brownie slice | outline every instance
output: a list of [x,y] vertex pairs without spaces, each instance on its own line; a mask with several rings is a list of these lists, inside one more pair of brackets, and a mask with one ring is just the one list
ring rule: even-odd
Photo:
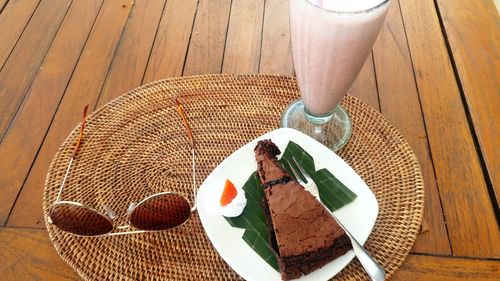
[[258,141],[255,151],[259,178],[264,187],[264,200],[263,204],[266,221],[270,231],[270,243],[278,255],[281,274],[283,280],[299,278],[302,274],[307,274],[319,268],[345,253],[352,248],[350,240],[343,230],[312,194],[307,191],[284,170],[275,157],[281,153],[276,145],[270,140]]

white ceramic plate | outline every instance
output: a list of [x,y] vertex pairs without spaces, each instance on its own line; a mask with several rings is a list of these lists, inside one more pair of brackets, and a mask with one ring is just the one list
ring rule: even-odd
[[[243,241],[242,237],[244,230],[230,226],[228,222],[220,215],[216,211],[224,185],[225,179],[230,179],[236,186],[241,188],[245,182],[256,169],[256,164],[253,150],[258,140],[265,139],[271,139],[283,152],[290,140],[298,144],[314,158],[316,169],[326,168],[356,194],[357,198],[351,203],[336,211],[335,214],[360,243],[364,244],[372,230],[378,214],[378,204],[374,195],[368,187],[355,171],[337,155],[326,147],[310,137],[298,131],[291,129],[282,128],[270,132],[245,145],[232,154],[214,169],[201,186],[197,195],[198,211],[202,224],[212,244],[225,261],[242,277],[247,280],[281,280],[280,274],[269,265]],[[352,259],[354,255],[352,250],[308,275],[303,276],[298,280],[327,280],[342,270]]]

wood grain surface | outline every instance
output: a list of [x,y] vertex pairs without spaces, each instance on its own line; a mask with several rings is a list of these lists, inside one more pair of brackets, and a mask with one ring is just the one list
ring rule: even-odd
[[81,114],[84,107],[87,103],[93,108],[96,103],[122,32],[132,6],[132,0],[129,0],[128,5],[113,1],[105,1],[102,7],[70,81],[55,114],[35,160],[27,177],[17,200],[26,203],[20,205],[19,212],[28,212],[24,216],[30,221],[22,222],[22,226],[36,226],[40,227],[40,223],[43,219],[41,206],[42,202],[43,187],[47,170],[54,155],[69,133],[81,120]]
[[40,0],[10,0],[8,4],[6,0],[2,4],[3,9],[0,9],[2,12],[0,15],[0,33],[0,70],[2,69],[6,61],[30,19]]
[[259,68],[261,50],[263,18],[264,14],[264,0],[240,0],[232,2],[231,14],[229,23],[223,64],[222,73],[257,73]]
[[152,49],[150,58],[144,78],[142,83],[147,83],[156,80],[174,76],[181,76],[183,69],[186,55],[197,9],[198,2],[194,0],[188,0],[184,1],[167,1],[163,16],[160,22],[154,45]]
[[9,0],[0,0],[0,13],[2,12],[8,1]]
[[420,235],[414,247],[414,251],[423,253],[444,254],[450,254],[451,250],[448,241],[442,209],[440,204],[428,142],[427,133],[425,127],[419,98],[413,72],[413,68],[400,10],[399,4],[396,0],[391,6],[388,12],[386,21],[373,50],[375,61],[381,111],[386,118],[397,127],[410,144],[416,154],[423,171],[426,196],[424,219],[429,229]]
[[417,255],[409,255],[408,259],[394,275],[394,280],[418,281],[422,280],[439,281],[487,281],[500,280],[500,262],[496,260],[468,259],[458,258],[440,257]]
[[59,256],[55,251],[46,231],[42,230],[4,227],[0,229],[0,239],[3,243],[0,243],[0,276],[2,276],[2,280],[78,280],[79,278],[76,272],[71,269]]
[[293,75],[294,71],[291,44],[291,39],[289,29],[289,13],[283,13],[289,9],[289,0],[277,0],[275,1],[266,1],[265,4],[262,35],[262,43],[259,70],[260,73],[267,73]]
[[[18,111],[11,127],[0,146],[0,171],[0,184],[3,188],[0,197],[0,221],[5,222],[12,205],[22,187],[45,136],[79,58],[101,6],[102,0],[94,0],[90,1],[81,1],[72,5],[53,42],[41,67],[33,81],[26,99]],[[41,210],[40,205],[33,205],[31,195],[25,198],[20,196],[21,202],[13,208],[8,224],[24,226],[44,227],[36,222],[41,220]],[[42,195],[42,189],[37,185],[37,195]],[[33,212],[38,214],[34,219]],[[35,203],[41,203],[40,199]],[[24,209],[28,212],[20,211]]]
[[[0,117],[0,137],[2,139],[9,125],[23,100],[32,80],[45,56],[50,45],[71,2],[70,0],[44,0],[40,4],[31,18],[23,33],[2,69],[0,73],[0,107],[1,116]],[[18,74],[23,72],[23,76]]]
[[[400,3],[413,64],[418,89],[424,117],[437,181],[448,232],[452,253],[459,256],[500,258],[500,250],[500,233],[489,195],[482,169],[461,98],[457,81],[454,75],[450,57],[448,53],[433,1],[429,0],[416,1],[406,0],[401,0]],[[424,17],[426,24],[421,24]]]
[[120,42],[114,56],[112,64],[107,75],[105,83],[98,100],[96,107],[100,107],[115,98],[141,85],[144,77],[144,73],[150,57],[153,44],[158,31],[158,25],[163,13],[166,4],[166,0],[156,0],[152,1],[137,1],[132,10]]
[[189,46],[189,50],[186,58],[186,62],[183,71],[183,75],[209,74],[221,72],[227,35],[228,25],[231,8],[231,0],[200,0],[198,9]]
[[485,162],[489,177],[490,177],[497,204],[500,200],[500,141],[500,94],[500,37],[497,33],[500,29],[500,20],[498,11],[492,1],[474,1],[460,0],[450,1],[438,0],[437,3],[447,36],[448,43],[454,58],[454,63],[473,124]]
[[[65,19],[61,25],[52,45],[26,96],[26,100],[18,111],[11,127],[0,146],[0,159],[7,159],[0,162],[0,170],[4,171],[0,176],[0,186],[11,187],[3,190],[12,194],[10,198],[15,198],[15,196],[22,187],[53,117],[70,79],[101,6],[103,0],[94,0],[90,1],[80,1],[71,6]],[[8,225],[43,227],[40,223],[40,216],[33,217],[33,213],[22,211],[31,208],[39,214],[40,210],[29,203],[34,198],[21,196],[10,214]],[[3,204],[10,205],[7,201],[2,201]],[[17,153],[20,149],[24,153]],[[42,201],[36,200],[36,204]]]
[[[122,0],[113,1],[93,0],[0,0],[0,280],[74,280],[80,278],[56,253],[47,235],[41,208],[44,183],[47,169],[59,146],[80,120],[83,106],[89,103],[94,110],[124,93],[142,84],[169,77],[213,73],[270,73],[294,75],[289,25],[288,0],[158,0],[144,1]],[[369,57],[349,93],[381,112],[410,143],[421,165],[426,191],[424,220],[422,231],[406,261],[391,279],[400,280],[500,280],[500,232],[499,228],[500,174],[500,56],[500,21],[493,1],[441,0],[393,0],[381,32]]]

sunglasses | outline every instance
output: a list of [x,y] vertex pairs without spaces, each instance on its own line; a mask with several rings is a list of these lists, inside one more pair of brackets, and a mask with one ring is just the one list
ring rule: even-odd
[[88,104],[84,109],[83,120],[80,129],[76,145],[72,153],[55,202],[50,206],[48,223],[53,225],[66,232],[80,236],[89,236],[118,235],[167,230],[178,227],[188,221],[192,214],[196,209],[196,205],[195,148],[192,132],[186,118],[182,105],[176,97],[175,99],[177,111],[185,128],[191,149],[192,157],[193,207],[185,196],[174,192],[163,192],[154,194],[145,198],[136,204],[131,204],[127,211],[129,218],[129,225],[119,226],[115,226],[113,221],[114,217],[113,211],[105,207],[105,213],[100,212],[93,208],[75,201],[68,201],[60,200],[66,181],[78,151],[80,147],[86,122],[88,110]]

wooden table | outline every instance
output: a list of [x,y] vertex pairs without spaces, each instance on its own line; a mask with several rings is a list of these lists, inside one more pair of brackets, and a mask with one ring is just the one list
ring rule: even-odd
[[[47,280],[78,279],[78,275],[58,257],[46,233],[41,207],[45,176],[50,162],[62,142],[79,121],[84,103],[96,109],[125,92],[142,84],[167,77],[208,73],[276,73],[293,75],[288,18],[288,0],[136,0],[4,0],[0,1],[0,280]],[[425,179],[426,201],[423,229],[406,261],[395,275],[393,280],[500,280],[500,233],[499,228],[500,170],[500,19],[493,0],[393,0],[385,25],[351,93],[380,111],[408,139],[419,159]]]

